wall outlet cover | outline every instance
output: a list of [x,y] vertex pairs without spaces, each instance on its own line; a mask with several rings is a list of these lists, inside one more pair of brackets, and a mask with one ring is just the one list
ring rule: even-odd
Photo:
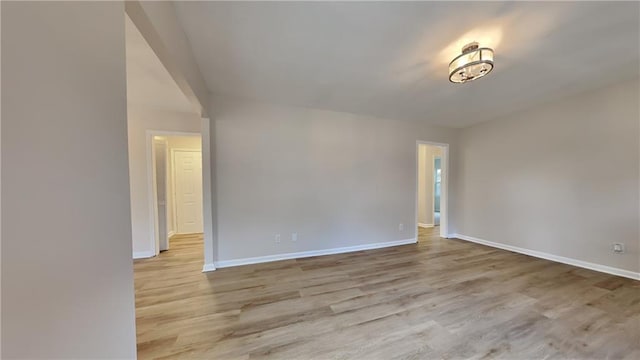
[[617,254],[621,254],[625,252],[625,247],[623,243],[616,243],[612,244],[612,251]]

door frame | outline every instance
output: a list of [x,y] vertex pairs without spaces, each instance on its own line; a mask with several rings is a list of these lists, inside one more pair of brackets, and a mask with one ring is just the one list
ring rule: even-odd
[[[156,240],[156,246],[153,253],[156,255],[160,252],[160,236],[158,215],[159,213],[159,205],[157,201],[157,194],[158,190],[157,185],[158,182],[157,177],[158,172],[156,167],[157,163],[157,147],[156,149],[157,142],[154,138],[162,135],[152,135],[151,140],[152,146],[151,150],[152,156],[152,186],[153,206],[155,206],[154,215],[155,216],[154,223],[154,228]],[[167,185],[169,177],[169,168],[167,163],[165,166],[165,222],[168,222],[167,211],[168,211],[167,204],[167,196],[169,192]],[[168,141],[165,136],[164,142],[165,148],[165,161],[168,162],[169,151]],[[167,232],[167,251],[169,247],[169,233]],[[167,225],[167,229],[168,231],[168,224],[164,224]]]
[[418,236],[418,207],[419,203],[418,196],[419,181],[418,183],[419,167],[419,153],[420,145],[424,145],[437,146],[442,148],[441,165],[441,177],[440,218],[440,237],[445,238],[449,238],[449,208],[448,204],[449,176],[449,144],[429,141],[425,141],[417,140],[415,148],[415,193],[414,195],[415,205],[414,209],[415,213],[415,237],[417,242]]
[[[441,167],[441,175],[442,173],[442,155],[433,155],[432,160],[432,166],[431,166],[434,171],[433,175],[434,175],[433,183],[432,196],[432,205],[431,209],[433,220],[433,225],[436,226],[435,215],[435,196],[436,198],[435,189],[436,180],[435,165],[436,159],[440,159]],[[441,176],[441,187],[440,189],[441,191],[440,206],[442,202],[442,174]]]
[[148,192],[147,196],[149,208],[150,224],[150,237],[152,248],[152,252],[155,256],[159,254],[159,243],[158,206],[156,196],[156,182],[154,176],[156,171],[155,166],[155,155],[153,139],[154,136],[200,136],[202,145],[203,200],[203,219],[204,241],[204,254],[205,266],[202,271],[211,271],[216,269],[211,266],[207,267],[208,261],[212,262],[206,250],[213,248],[213,220],[211,216],[207,216],[207,214],[212,214],[211,191],[211,176],[209,175],[211,170],[209,143],[209,119],[203,118],[203,125],[202,132],[190,132],[155,130],[146,130],[146,153],[147,175]]

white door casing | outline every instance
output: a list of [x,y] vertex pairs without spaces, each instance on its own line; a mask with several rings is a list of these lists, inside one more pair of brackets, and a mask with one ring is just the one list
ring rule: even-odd
[[176,232],[180,234],[197,233],[203,233],[202,175],[202,155],[200,151],[191,151],[175,150],[173,153],[173,160],[174,166],[173,173],[174,179],[175,197]]
[[159,245],[158,251],[168,250],[169,246],[167,216],[167,192],[168,164],[168,144],[166,138],[158,139],[154,137],[154,159],[155,163],[154,170],[154,178],[157,209],[157,218]]
[[[416,143],[415,162],[416,166],[415,185],[416,183],[415,199],[415,224],[419,223],[418,213],[419,203],[418,199],[419,183],[419,173],[418,169],[419,165],[419,156],[420,144],[436,146],[440,147],[442,151],[440,158],[441,158],[441,178],[440,215],[440,237],[445,238],[449,238],[448,205],[448,193],[449,185],[448,181],[449,163],[449,144],[427,141],[418,141]],[[416,240],[418,237],[418,227],[416,225],[415,229]]]
[[[158,254],[159,245],[157,209],[157,201],[154,190],[155,182],[153,178],[154,154],[152,143],[154,136],[201,136],[202,141],[201,156],[203,160],[202,165],[202,199],[203,205],[202,214],[203,218],[204,260],[203,273],[216,270],[214,262],[217,257],[217,240],[213,234],[216,226],[214,212],[215,186],[212,186],[212,156],[210,143],[211,133],[213,129],[210,118],[202,118],[202,128],[200,132],[167,131],[161,130],[146,130],[146,154],[148,194],[147,194],[150,224],[149,233],[151,237],[152,255],[137,256],[134,252],[134,258],[150,257]],[[173,175],[173,150],[183,150],[198,151],[193,149],[172,149],[168,157],[171,165],[167,167],[169,172],[167,179],[171,181],[167,196],[168,205],[167,209],[172,208],[172,215],[167,214],[167,219],[173,224],[170,235],[175,234],[175,191]]]

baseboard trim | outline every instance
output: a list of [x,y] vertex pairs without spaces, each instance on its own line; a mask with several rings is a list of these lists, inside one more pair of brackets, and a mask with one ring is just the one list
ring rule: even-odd
[[430,228],[434,227],[434,224],[428,224],[422,223],[418,223],[418,227],[426,228]]
[[176,233],[175,231],[172,231],[168,232],[167,236],[169,239],[173,236],[177,234]]
[[155,255],[155,253],[151,251],[142,251],[138,252],[133,252],[133,259],[140,259],[154,257]]
[[460,234],[452,234],[452,237],[458,239],[476,243],[500,249],[523,254],[556,262],[562,263],[574,266],[628,278],[636,280],[640,280],[640,272],[636,272],[608,266],[565,257],[528,249],[518,247],[494,242],[469,236]]
[[216,266],[212,263],[208,263],[210,264],[204,264],[202,272],[209,272],[214,271],[216,270]]
[[417,242],[415,238],[386,242],[352,246],[328,249],[289,253],[264,256],[220,261],[215,264],[215,268],[222,268],[245,265],[269,262],[310,257],[346,253],[358,251],[378,249],[383,248],[403,245],[414,244]]

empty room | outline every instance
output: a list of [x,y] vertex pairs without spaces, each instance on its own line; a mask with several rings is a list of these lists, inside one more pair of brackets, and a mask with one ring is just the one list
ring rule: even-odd
[[0,358],[13,359],[640,359],[640,2],[592,1],[261,2],[257,1],[1,1],[0,234],[1,327]]

